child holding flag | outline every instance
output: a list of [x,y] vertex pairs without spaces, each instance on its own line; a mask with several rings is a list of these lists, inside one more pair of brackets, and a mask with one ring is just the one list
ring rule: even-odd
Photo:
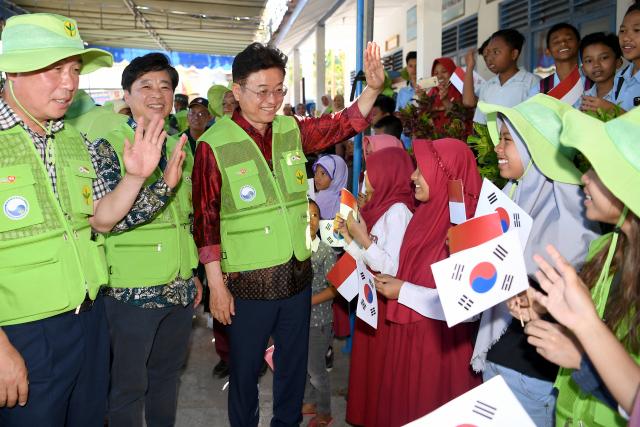
[[[408,225],[413,215],[415,194],[410,176],[414,168],[411,156],[402,148],[390,147],[381,149],[367,155],[367,173],[365,177],[365,184],[371,199],[360,212],[360,223],[356,222],[351,214],[347,220],[336,218],[339,225],[339,230],[348,244],[346,250],[352,257],[368,266],[372,271],[393,275],[397,273],[400,248]],[[377,329],[373,329],[360,318],[356,318],[352,351],[349,383],[350,389],[346,418],[350,423],[371,427],[376,427],[376,410],[389,328],[389,323],[386,317],[387,298],[378,297],[378,320]],[[371,137],[371,145],[382,136]]]
[[463,183],[466,214],[470,218],[475,211],[481,187],[481,180],[472,151],[464,142],[453,139],[442,139],[437,141],[415,140],[413,145],[418,167],[411,176],[415,185],[415,198],[422,202],[417,209],[406,231],[400,252],[397,276],[381,274],[376,277],[376,290],[389,299],[386,317],[391,322],[377,410],[378,424],[386,426],[402,426],[425,415],[468,391],[480,383],[480,378],[474,374],[468,365],[472,352],[473,325],[465,322],[448,329],[447,323],[435,316],[420,314],[411,307],[430,301],[439,305],[439,299],[430,265],[448,257],[447,232],[452,226],[450,220],[447,181],[461,179]]
[[[640,221],[635,213],[640,211],[640,200],[637,189],[640,184],[640,164],[637,154],[636,139],[640,126],[640,111],[635,110],[606,124],[578,113],[566,114],[561,139],[563,144],[580,150],[592,163],[592,168],[582,176],[585,196],[586,214],[589,219],[615,225],[614,231],[592,243],[586,263],[579,276],[554,246],[548,245],[547,250],[564,280],[546,260],[538,255],[536,261],[542,270],[536,273],[543,290],[550,294],[548,298],[537,292],[535,298],[544,304],[551,314],[572,332],[542,320],[531,321],[524,330],[530,335],[529,340],[543,356],[562,367],[555,384],[559,391],[556,413],[558,425],[563,425],[569,417],[585,427],[604,426],[625,426],[628,422],[617,413],[618,402],[625,412],[630,413],[640,378],[640,342],[638,337],[640,280],[636,270],[640,261]],[[576,337],[583,346],[573,343]],[[594,365],[600,375],[595,375]]]
[[[477,107],[487,114],[489,132],[496,146],[501,176],[511,180],[503,190],[533,219],[533,225],[527,242],[521,242],[530,283],[534,286],[536,266],[532,256],[541,251],[545,244],[551,243],[561,248],[571,265],[576,265],[586,258],[589,243],[598,237],[599,226],[585,217],[585,208],[581,204],[580,171],[572,164],[576,151],[559,144],[563,116],[572,110],[572,106],[549,96],[541,94],[511,109],[482,103]],[[553,385],[558,368],[533,351],[519,322],[513,322],[513,316],[530,320],[528,314],[529,301],[524,294],[520,297],[509,299],[506,304],[500,304],[483,313],[472,361],[473,370],[483,371],[483,379],[487,381],[497,375],[503,377],[536,425],[553,426],[555,399]]]
[[314,417],[308,425],[312,427],[317,425],[330,426],[334,421],[331,415],[331,401],[329,376],[326,368],[325,355],[330,343],[333,321],[332,300],[338,293],[325,276],[336,264],[337,258],[331,247],[320,239],[317,235],[321,213],[319,206],[313,200],[309,200],[310,229],[312,254],[311,259],[313,271],[312,291],[308,359],[308,368],[302,411],[303,415],[313,415]]
[[[450,110],[454,102],[461,102],[462,98],[462,94],[458,90],[455,85],[451,84],[450,78],[457,68],[455,64],[450,58],[443,57],[433,61],[431,76],[438,78],[438,86],[433,88],[428,94],[428,96],[435,96],[434,107],[442,109],[436,112],[436,115],[432,117],[435,126],[441,127],[449,123],[451,119],[445,117],[446,111]],[[472,123],[466,123],[468,127]]]
[[598,32],[585,36],[580,45],[580,55],[583,61],[582,70],[590,80],[594,82],[591,88],[585,91],[582,97],[580,108],[583,112],[590,111],[597,112],[598,107],[604,110],[615,108],[614,99],[614,83],[617,70],[622,66],[622,51],[619,44],[618,38],[613,34],[606,35],[602,32]]

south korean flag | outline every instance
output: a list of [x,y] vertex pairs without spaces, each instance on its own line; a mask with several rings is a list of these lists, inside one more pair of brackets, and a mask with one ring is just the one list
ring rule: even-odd
[[405,427],[424,427],[441,426],[464,427],[535,427],[535,423],[531,419],[501,376],[496,376],[483,384],[442,406],[424,417],[410,423]]
[[333,247],[347,247],[344,237],[333,227],[334,220],[322,220],[318,222],[321,236],[321,240]]
[[499,214],[502,227],[503,233],[507,233],[517,231],[523,253],[526,246],[533,222],[532,218],[504,193],[490,181],[485,178],[482,187],[475,215],[476,218],[482,216],[495,212]]
[[373,275],[367,269],[365,265],[358,261],[356,261],[359,284],[359,294],[356,315],[372,327],[377,329],[378,307],[377,297],[374,279]]
[[453,257],[431,265],[438,292],[448,326],[451,327],[468,319],[488,309],[525,290],[529,287],[525,264],[517,233],[507,233],[483,244],[460,253]]

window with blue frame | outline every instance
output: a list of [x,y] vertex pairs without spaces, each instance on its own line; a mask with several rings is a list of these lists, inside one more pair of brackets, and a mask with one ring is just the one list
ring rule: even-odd
[[616,1],[606,0],[506,0],[499,5],[499,19],[500,29],[514,28],[521,32],[526,37],[526,42],[520,57],[522,66],[535,73],[545,76],[555,72],[554,59],[545,55],[547,33],[550,27],[561,22],[567,22],[573,25],[580,31],[581,37],[594,32],[601,31],[609,33],[616,33]]
[[442,32],[442,44],[441,48],[442,56],[450,58],[458,65],[464,66],[464,58],[468,50],[477,48],[478,42],[478,20],[477,13],[469,17],[444,28]]

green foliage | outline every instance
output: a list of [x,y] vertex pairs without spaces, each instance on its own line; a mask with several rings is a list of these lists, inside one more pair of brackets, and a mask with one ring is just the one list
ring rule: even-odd
[[467,143],[475,153],[479,171],[482,177],[486,178],[499,188],[503,188],[506,184],[507,180],[501,177],[499,172],[497,155],[494,150],[494,145],[491,139],[487,126],[477,123],[473,123],[474,135],[467,137]]

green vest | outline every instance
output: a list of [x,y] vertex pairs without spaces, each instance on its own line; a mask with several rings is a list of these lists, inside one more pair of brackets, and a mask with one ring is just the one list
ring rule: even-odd
[[248,134],[232,121],[231,116],[224,116],[198,140],[211,146],[222,176],[220,216],[221,250],[221,267],[224,272],[235,272],[267,268],[289,261],[294,253],[299,261],[308,259],[311,253],[310,244],[308,202],[306,195],[308,188],[305,165],[306,161],[297,124],[293,117],[277,116],[273,122],[273,142],[272,147],[273,173],[269,168],[262,153]]
[[78,307],[84,300],[87,291],[94,300],[100,287],[107,282],[106,260],[102,246],[104,239],[100,234],[93,241],[88,215],[93,215],[93,180],[96,176],[87,147],[79,132],[67,123],[63,129],[54,135],[56,182],[60,204],[56,198],[44,164],[31,139],[20,125],[0,133],[0,243],[0,326],[25,323],[51,317]]
[[178,122],[178,129],[180,133],[184,132],[185,130],[189,128],[188,120],[187,117],[188,113],[187,109],[183,109],[176,113],[175,116]]
[[[596,398],[592,394],[587,395],[581,392],[580,388],[571,377],[572,369],[560,368],[554,387],[558,388],[559,392],[556,405],[556,427],[564,427],[567,419],[571,418],[574,422],[570,426],[577,427],[581,420],[583,427],[619,427],[626,426],[627,422],[618,413]],[[603,317],[609,293],[609,289],[613,280],[612,274],[602,283],[593,288],[591,292],[599,315]],[[587,261],[591,260],[611,240],[612,232],[591,243]],[[640,358],[638,354],[633,354],[631,350],[627,348],[632,358],[640,365]],[[624,334],[618,333],[618,339],[622,340]]]
[[[189,149],[185,146],[186,157],[182,167],[183,171],[182,178],[174,190],[171,198],[149,221],[122,233],[106,233],[105,249],[109,271],[109,280],[107,286],[123,288],[151,287],[165,284],[174,280],[180,271],[182,279],[192,278],[192,269],[197,267],[198,261],[197,250],[191,234],[191,220],[189,216],[193,213],[191,173],[193,166],[193,158]],[[101,136],[108,141],[117,153],[123,176],[125,171],[122,155],[125,137],[133,142],[135,136],[134,130],[126,124],[116,130]],[[154,172],[144,184],[149,186],[163,175],[159,167]],[[168,136],[166,145],[168,158],[178,140]]]

